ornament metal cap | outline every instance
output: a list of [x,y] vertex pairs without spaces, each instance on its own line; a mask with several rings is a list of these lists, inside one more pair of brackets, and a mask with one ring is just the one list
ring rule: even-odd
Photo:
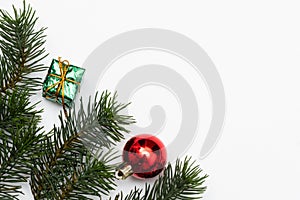
[[117,168],[115,173],[115,177],[120,180],[124,180],[125,179],[133,174],[132,166],[128,164],[125,162],[123,163]]

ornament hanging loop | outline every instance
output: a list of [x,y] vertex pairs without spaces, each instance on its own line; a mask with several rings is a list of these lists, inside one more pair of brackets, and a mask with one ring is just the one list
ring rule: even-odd
[[128,164],[125,162],[123,163],[116,169],[115,173],[115,177],[120,180],[123,180],[130,176],[134,173],[132,169],[132,166]]

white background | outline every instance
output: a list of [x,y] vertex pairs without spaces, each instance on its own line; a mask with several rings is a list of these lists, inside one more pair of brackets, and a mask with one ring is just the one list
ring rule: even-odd
[[[204,200],[218,200],[222,199],[239,200],[267,199],[280,200],[284,199],[299,200],[300,196],[299,188],[300,184],[300,92],[299,88],[300,84],[300,22],[299,1],[285,0],[229,0],[225,1],[217,0],[204,1],[196,0],[185,1],[173,0],[163,0],[142,1],[138,0],[124,1],[98,1],[94,0],[86,1],[57,0],[47,1],[30,0],[30,2],[36,10],[40,18],[39,25],[48,27],[47,34],[47,50],[51,55],[45,60],[45,64],[50,64],[51,58],[56,58],[59,54],[80,66],[94,49],[103,42],[113,36],[132,29],[153,27],[173,30],[188,36],[199,44],[213,60],[222,78],[225,88],[227,103],[226,121],[222,136],[213,152],[201,162],[204,171],[209,174],[208,189],[204,196]],[[21,1],[4,0],[0,2],[1,8],[9,9],[12,3],[20,5]],[[52,120],[56,119],[56,113],[52,116],[44,116]],[[53,125],[46,124],[46,128]]]

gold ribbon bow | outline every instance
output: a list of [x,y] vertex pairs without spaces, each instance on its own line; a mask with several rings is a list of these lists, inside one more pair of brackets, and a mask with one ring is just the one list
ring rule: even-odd
[[[60,71],[60,75],[53,74],[49,74],[49,76],[60,78],[61,80],[52,85],[47,88],[45,92],[47,93],[49,90],[57,86],[58,85],[57,89],[56,90],[55,97],[56,95],[56,100],[57,102],[60,91],[62,91],[61,94],[62,100],[62,104],[64,112],[66,117],[68,116],[67,113],[64,102],[64,82],[67,81],[74,83],[79,85],[80,83],[70,79],[66,78],[66,73],[67,75],[68,68],[70,65],[68,60],[61,61],[61,57],[58,57],[58,62]],[[46,98],[51,98],[50,96],[46,96]]]

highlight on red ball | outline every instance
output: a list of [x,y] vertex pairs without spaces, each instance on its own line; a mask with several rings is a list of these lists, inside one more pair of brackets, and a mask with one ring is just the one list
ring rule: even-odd
[[123,151],[123,159],[124,163],[126,163],[131,166],[132,170],[133,176],[137,178],[152,178],[156,176],[162,172],[165,167],[167,159],[167,154],[165,146],[158,138],[152,135],[146,134],[143,134],[132,137],[125,145]]

